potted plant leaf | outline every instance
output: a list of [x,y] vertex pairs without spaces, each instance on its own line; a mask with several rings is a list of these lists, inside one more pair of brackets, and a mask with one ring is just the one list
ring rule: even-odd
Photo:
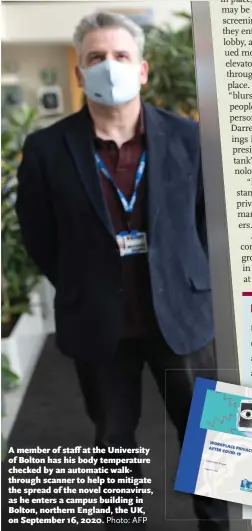
[[44,337],[41,298],[37,289],[40,279],[38,270],[27,254],[22,241],[22,237],[14,206],[16,201],[17,183],[17,171],[22,155],[22,147],[27,134],[37,128],[37,124],[35,111],[25,106],[14,110],[4,116],[2,127],[1,141],[2,191],[1,203],[2,211],[2,225],[1,229],[2,241],[2,318],[1,322],[2,342],[2,350],[8,358],[10,365],[10,369],[16,373],[21,380],[32,367],[33,361],[41,347]]
[[142,88],[142,97],[148,103],[177,113],[183,116],[187,116],[198,120],[196,88],[193,43],[191,17],[184,13],[177,13],[176,16],[184,19],[185,23],[181,29],[175,30],[168,25],[161,27],[154,26],[145,28],[146,41],[145,52],[145,57],[149,65],[149,75],[148,84]]

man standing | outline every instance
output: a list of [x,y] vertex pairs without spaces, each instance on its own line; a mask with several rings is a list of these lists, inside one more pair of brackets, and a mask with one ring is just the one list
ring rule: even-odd
[[[96,443],[105,446],[136,447],[135,434],[141,411],[141,376],[144,363],[148,364],[166,404],[168,413],[177,429],[180,443],[183,439],[196,375],[216,378],[216,362],[214,350],[210,276],[209,272],[198,124],[162,110],[148,106],[141,101],[140,89],[148,80],[148,63],[143,60],[144,36],[141,28],[124,16],[106,13],[97,13],[82,20],[76,30],[74,39],[79,62],[76,71],[79,84],[85,89],[86,104],[81,111],[27,138],[18,175],[19,184],[16,207],[26,248],[43,273],[56,288],[55,309],[57,344],[64,354],[73,358],[88,412],[96,427]],[[228,531],[227,505],[219,501],[196,496],[193,500],[201,531]],[[140,475],[135,468],[132,473]]]

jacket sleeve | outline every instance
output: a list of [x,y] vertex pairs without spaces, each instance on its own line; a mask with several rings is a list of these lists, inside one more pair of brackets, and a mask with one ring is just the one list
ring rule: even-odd
[[23,158],[18,171],[17,177],[18,181],[16,205],[16,211],[21,229],[24,244],[28,253],[41,271],[55,287],[56,286],[57,272],[58,241],[57,236],[57,226],[52,204],[51,204],[49,192],[43,177],[43,172],[34,148],[32,144],[32,137],[28,136],[25,142],[23,150]]

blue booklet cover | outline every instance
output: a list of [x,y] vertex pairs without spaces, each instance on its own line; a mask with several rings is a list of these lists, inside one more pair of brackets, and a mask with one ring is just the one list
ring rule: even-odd
[[197,378],[192,401],[184,440],[179,463],[174,490],[229,501],[252,506],[252,392],[251,388],[201,378]]

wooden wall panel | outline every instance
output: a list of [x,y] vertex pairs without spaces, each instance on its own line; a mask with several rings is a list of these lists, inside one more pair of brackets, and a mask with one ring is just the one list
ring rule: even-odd
[[75,73],[75,67],[77,63],[77,59],[75,49],[71,46],[67,48],[68,71],[68,75],[70,91],[71,99],[71,104],[72,112],[77,112],[81,109],[83,100],[83,89],[79,88],[78,85]]

